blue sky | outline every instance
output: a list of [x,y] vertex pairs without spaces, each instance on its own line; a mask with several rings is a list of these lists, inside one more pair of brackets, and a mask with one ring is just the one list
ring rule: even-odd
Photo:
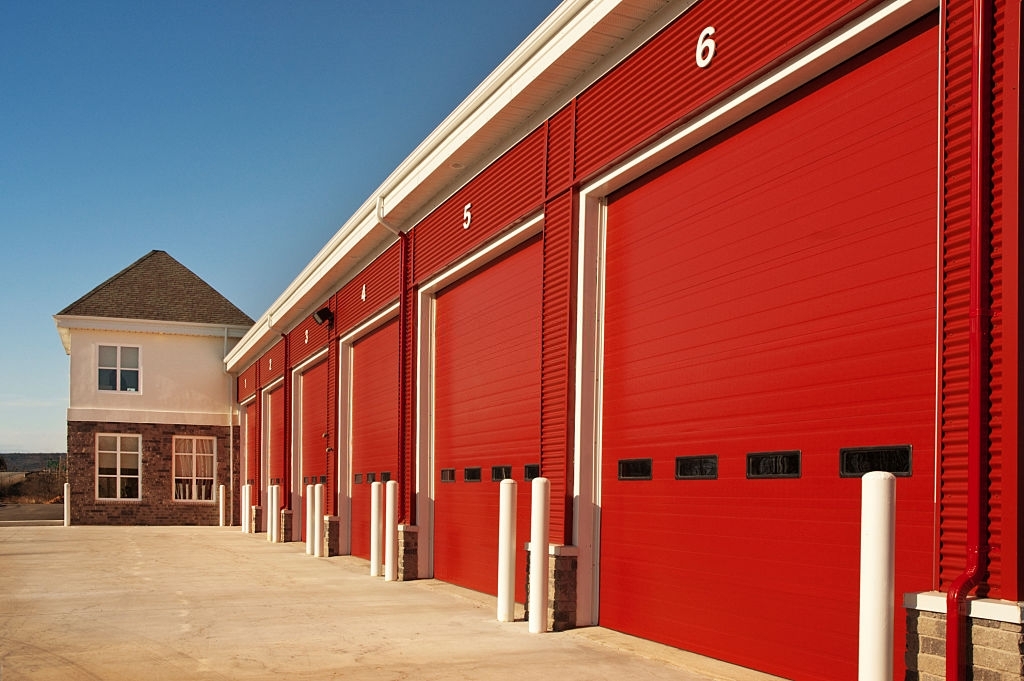
[[0,0],[0,320],[0,451],[65,451],[69,366],[51,316],[152,249],[164,249],[256,319],[389,173],[559,4],[556,0],[316,1],[215,0],[115,1]]

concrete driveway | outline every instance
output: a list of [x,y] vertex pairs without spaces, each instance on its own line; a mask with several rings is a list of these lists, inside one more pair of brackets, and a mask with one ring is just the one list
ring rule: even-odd
[[772,678],[596,627],[561,633],[529,634],[526,622],[503,624],[495,621],[495,599],[432,580],[399,583],[368,577],[368,562],[352,557],[314,558],[304,554],[304,544],[269,544],[262,535],[244,535],[235,528],[70,527],[0,526],[0,679],[58,681],[136,679],[179,681],[191,679],[277,680],[510,679],[573,681],[640,679],[687,681],[743,681]]

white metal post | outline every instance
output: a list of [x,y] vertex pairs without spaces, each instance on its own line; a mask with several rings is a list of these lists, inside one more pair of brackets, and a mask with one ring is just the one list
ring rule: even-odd
[[314,508],[313,489],[313,485],[307,484],[305,488],[305,534],[306,538],[305,543],[305,553],[308,555],[313,555],[314,551],[313,526]]
[[270,531],[268,531],[268,541],[275,543],[280,541],[280,501],[281,485],[271,485],[269,494],[270,500],[270,506],[268,512]]
[[517,485],[514,480],[506,479],[500,483],[499,506],[497,595],[497,620],[501,622],[514,622],[515,592],[515,557],[517,500],[516,495]]
[[549,522],[550,482],[546,477],[533,478],[532,487],[529,585],[529,633],[541,633],[547,630],[549,551]]
[[865,474],[862,480],[859,641],[858,681],[891,681],[893,668],[895,523],[895,477],[891,473],[875,471]]
[[250,533],[251,529],[251,491],[252,487],[249,483],[242,487],[240,510],[240,523],[242,533]]
[[63,487],[64,493],[63,514],[64,526],[68,528],[71,524],[70,490],[70,483],[65,482]]
[[390,479],[386,484],[385,541],[385,551],[384,574],[385,581],[397,581],[397,516],[398,482]]
[[222,484],[218,487],[219,510],[219,526],[222,527],[226,526],[227,522],[226,507],[226,486]]
[[370,576],[376,577],[381,575],[381,550],[383,517],[381,513],[382,499],[382,482],[376,481],[371,484],[370,535]]
[[324,504],[325,484],[319,483],[313,486],[313,519],[312,523],[313,537],[313,555],[317,557],[324,557]]

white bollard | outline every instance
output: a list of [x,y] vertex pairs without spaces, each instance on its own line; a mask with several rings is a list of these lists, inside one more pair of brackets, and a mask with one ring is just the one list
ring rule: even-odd
[[313,555],[314,551],[313,525],[314,513],[313,485],[307,484],[305,488],[305,553],[308,555]]
[[240,510],[240,523],[242,533],[251,533],[251,496],[252,484],[247,484],[242,487]]
[[63,518],[65,528],[71,526],[71,521],[70,490],[70,483],[65,482],[63,487],[64,491]]
[[219,526],[222,527],[226,526],[227,522],[226,507],[226,486],[222,484],[218,488],[219,506]]
[[272,485],[270,489],[270,496],[271,502],[269,510],[269,523],[271,530],[268,534],[268,540],[274,543],[280,542],[280,509],[281,485]]
[[313,555],[317,557],[324,557],[324,505],[325,485],[321,483],[314,485],[313,497],[314,501],[313,506],[313,520],[312,524],[313,532]]
[[893,668],[895,523],[895,477],[890,473],[877,471],[864,474],[862,481],[859,640],[858,681],[891,681]]
[[384,575],[385,581],[397,581],[397,508],[398,486],[397,481],[391,480],[386,483],[385,503],[385,548]]
[[376,481],[371,484],[370,541],[370,576],[376,577],[382,574],[381,556],[382,530],[383,520],[381,511],[382,501],[382,482]]
[[543,477],[533,478],[532,486],[529,585],[529,633],[541,633],[547,631],[549,551],[549,525],[550,481]]
[[514,622],[515,602],[515,558],[517,501],[516,497],[517,483],[513,480],[507,479],[500,482],[499,507],[497,594],[497,620],[501,622]]

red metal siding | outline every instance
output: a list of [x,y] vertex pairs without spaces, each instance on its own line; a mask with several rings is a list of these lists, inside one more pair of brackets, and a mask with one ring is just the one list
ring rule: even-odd
[[284,375],[286,363],[286,343],[283,338],[259,359],[259,375],[261,387],[265,387],[271,384],[277,379]]
[[295,521],[301,523],[301,537],[305,539],[305,522],[299,519],[305,515],[305,485],[310,484],[327,483],[329,451],[328,451],[330,414],[328,400],[328,364],[325,359],[302,373],[300,381],[300,390],[301,420],[299,424],[301,449],[298,454],[301,458],[302,481],[301,494],[303,503],[294,509],[296,514]]
[[[608,209],[602,434],[603,451],[600,624],[793,679],[856,679],[860,483],[838,475],[840,447],[905,444],[913,446],[913,476],[898,480],[896,593],[924,590],[931,584],[935,411],[937,22],[931,16],[611,198]],[[800,478],[760,480],[745,477],[748,452],[801,451]],[[675,456],[717,454],[718,478],[711,480],[675,480]],[[653,458],[652,480],[619,480],[619,460]],[[903,649],[903,619],[898,617],[895,644]],[[903,658],[898,655],[896,679],[902,676]]]
[[338,291],[334,297],[336,319],[335,327],[341,334],[364,322],[377,311],[395,302],[400,294],[400,244],[396,242]]
[[259,386],[258,381],[258,374],[259,362],[255,362],[237,376],[236,396],[239,402],[246,400],[255,394]]
[[573,182],[573,138],[575,127],[575,100],[549,119],[547,128],[546,192],[548,196],[553,196],[569,188]]
[[[524,465],[540,463],[540,367],[542,244],[537,239],[438,294],[436,302],[434,441],[435,454],[434,569],[436,578],[489,594],[496,594],[499,484],[492,482],[492,466],[512,466],[512,477],[518,481],[516,591],[519,602],[525,599],[525,553],[521,547],[529,535],[530,486],[524,479]],[[464,468],[480,467],[480,482],[465,481]],[[455,468],[455,482],[440,482],[441,469]]]
[[[289,358],[290,368],[302,363],[304,360],[322,350],[329,340],[331,327],[328,323],[318,324],[314,321],[311,315],[298,324],[288,335]],[[328,300],[316,308],[329,307]]]
[[352,349],[352,390],[350,406],[351,437],[350,470],[352,477],[351,555],[369,558],[370,509],[371,487],[367,477],[372,473],[376,480],[383,481],[381,474],[387,472],[393,480],[398,480],[399,455],[398,451],[399,359],[398,319],[389,322],[356,342]]
[[[544,164],[546,141],[544,126],[541,126],[473,179],[418,224],[413,232],[414,244],[414,279],[420,282],[516,221],[541,206],[544,196]],[[464,210],[470,204],[471,221],[468,230],[464,228]]]
[[[860,3],[847,0],[811,0],[783,3],[753,3],[748,0],[704,0],[578,98],[576,145],[576,178],[582,180],[652,137],[679,122],[686,116],[753,76],[851,12],[876,3]],[[703,28],[714,26],[719,55],[708,69],[698,68],[695,59],[697,42]]]
[[552,543],[572,544],[573,467],[574,372],[571,329],[574,323],[574,298],[575,284],[573,226],[574,194],[567,192],[546,204],[543,239],[544,259],[543,284],[541,430],[541,452],[542,474],[551,480],[551,505],[550,522]]
[[964,570],[966,563],[967,475],[967,429],[969,294],[970,177],[971,3],[951,3],[945,7],[944,53],[943,184],[942,298],[943,302],[941,371],[942,379],[941,457],[939,547],[939,588],[946,588]]

